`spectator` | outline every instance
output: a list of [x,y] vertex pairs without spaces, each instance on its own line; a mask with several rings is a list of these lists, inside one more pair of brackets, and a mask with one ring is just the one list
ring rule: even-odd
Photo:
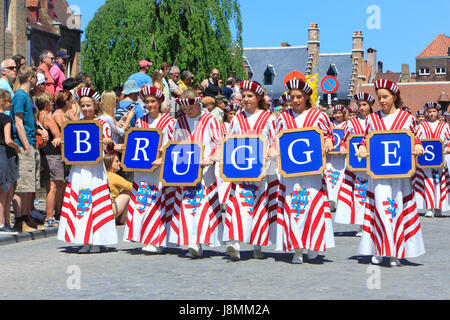
[[[16,70],[16,76],[22,67],[26,66],[26,60],[24,56],[20,54],[15,54],[11,59],[15,61],[17,69]],[[14,91],[16,91],[19,87],[19,83],[17,78],[16,78],[14,83],[12,86]]]
[[76,88],[81,83],[85,84],[85,87],[91,87],[92,85],[91,77],[90,77],[88,73],[83,72],[79,72],[74,78]]
[[234,92],[230,97],[230,101],[231,103],[242,107],[242,96],[240,92]]
[[13,230],[10,226],[10,207],[14,191],[14,185],[18,177],[18,171],[16,161],[16,153],[19,152],[19,147],[12,139],[12,119],[4,113],[11,108],[11,95],[7,90],[0,89],[0,234],[18,234],[17,230]]
[[183,71],[180,76],[180,79],[177,84],[182,89],[180,90],[184,91],[191,87],[194,75],[189,71]]
[[73,97],[71,92],[67,90],[62,90],[56,94],[55,99],[56,110],[53,112],[53,116],[52,117],[58,125],[61,128],[65,122],[69,121],[69,119],[67,115],[68,111],[72,109],[73,105]]
[[75,87],[75,82],[74,78],[67,78],[66,80],[62,82],[63,91],[64,90],[72,91]]
[[40,73],[37,72],[37,81],[36,85],[31,91],[31,95],[35,97],[39,95],[44,92],[45,92],[46,88],[46,79],[44,74]]
[[38,68],[42,69],[45,73],[46,83],[46,90],[44,91],[48,92],[53,95],[55,94],[55,82],[50,72],[50,71],[54,64],[55,60],[55,58],[53,52],[49,50],[46,50],[42,51],[39,57],[40,57],[40,64]]
[[16,79],[17,73],[17,69],[15,61],[12,59],[8,59],[1,62],[1,70],[0,89],[4,89],[10,93],[12,98],[14,97],[13,88],[14,83]]
[[183,91],[177,84],[180,72],[180,69],[176,66],[172,66],[169,73],[170,77],[169,82],[168,80],[169,85],[170,95],[171,112],[174,117],[175,117],[177,113],[179,108],[175,101],[178,97],[180,97]]
[[204,93],[204,89],[203,86],[200,85],[200,84],[196,84],[192,86],[193,89],[197,91],[198,96],[203,97]]
[[127,216],[129,202],[132,189],[132,183],[128,181],[116,173],[120,170],[120,155],[116,152],[114,153],[105,155],[104,160],[105,167],[107,172],[108,182],[109,187],[110,191],[114,214],[116,218],[116,224],[121,225],[125,224]]
[[216,108],[214,108],[211,112],[211,114],[215,117],[216,117],[219,122],[219,123],[223,122],[224,114],[224,110],[227,105],[228,105],[228,101],[225,96],[219,95],[217,95],[215,100],[216,102]]
[[201,99],[202,107],[202,108],[209,112],[212,112],[215,107],[215,99],[211,97],[205,97]]
[[152,75],[152,78],[153,86],[157,88],[162,91],[162,76],[160,71],[159,70],[155,70]]
[[233,77],[229,77],[226,82],[226,84],[224,88],[222,89],[222,93],[229,101],[231,98],[231,94],[233,94],[234,93],[235,81]]
[[162,104],[161,109],[167,111],[167,113],[170,113],[171,108],[172,108],[170,100],[170,96],[171,96],[170,92],[169,83],[167,77],[170,71],[171,67],[170,63],[164,62],[162,65],[161,69],[162,85],[162,91],[165,97],[165,98]]
[[203,80],[201,84],[203,86],[204,90],[204,94],[205,96],[209,96],[215,98],[220,92],[219,75],[219,71],[217,68],[213,68],[210,74],[210,78],[206,79]]
[[143,116],[144,113],[143,108],[138,102],[139,95],[140,89],[134,80],[129,80],[125,82],[123,91],[122,92],[124,96],[123,100],[121,100],[116,108],[114,116],[117,121],[124,121],[124,117],[126,117],[129,111],[134,110],[134,115],[130,123],[130,127],[135,127],[137,119]]
[[64,51],[58,51],[55,56],[56,60],[56,61],[50,70],[50,73],[54,80],[55,92],[56,93],[62,90],[63,90],[63,88],[62,84],[66,79],[65,73],[67,68],[68,60],[71,57]]
[[[43,180],[47,182],[46,187],[47,194],[46,199],[46,208],[45,227],[49,227],[58,226],[58,222],[55,219],[55,215],[60,217],[65,188],[65,183],[64,164],[61,155],[61,127],[56,121],[52,115],[53,109],[53,103],[54,97],[50,94],[45,92],[36,97],[36,105],[39,112],[38,118],[43,127],[49,132],[49,141],[52,143],[47,143],[44,147],[40,149],[41,155],[42,172],[44,176]],[[60,96],[58,92],[56,96]]]
[[101,95],[101,99],[99,104],[99,108],[98,117],[106,122],[111,126],[112,130],[112,138],[115,144],[119,144],[119,139],[122,139],[125,134],[125,132],[121,127],[115,118],[114,115],[115,108],[117,104],[116,101],[116,95],[114,91],[104,91]]
[[148,74],[150,69],[150,65],[151,67],[153,63],[147,60],[141,60],[139,63],[139,70],[138,72],[131,75],[128,79],[129,80],[133,80],[137,83],[138,87],[142,87],[145,83],[146,84],[152,85],[152,79]]
[[20,87],[16,92],[12,101],[11,116],[13,120],[13,137],[14,141],[22,149],[19,154],[18,167],[19,177],[13,199],[13,203],[16,220],[15,227],[20,231],[34,231],[37,229],[44,229],[45,227],[37,225],[30,217],[33,195],[39,187],[40,163],[40,159],[39,152],[36,148],[36,140],[35,119],[29,95],[30,92],[37,82],[36,69],[28,66],[20,69],[18,76]]

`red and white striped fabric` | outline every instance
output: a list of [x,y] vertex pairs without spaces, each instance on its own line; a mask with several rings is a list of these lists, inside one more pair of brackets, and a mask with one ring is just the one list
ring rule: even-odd
[[377,91],[380,89],[385,89],[396,95],[400,94],[400,91],[398,86],[396,83],[386,79],[378,79],[374,84],[375,91]]
[[[175,191],[174,204],[169,241],[178,245],[207,244],[211,246],[219,246],[223,244],[222,239],[223,225],[217,186],[217,180],[215,174],[215,166],[208,166],[203,169],[202,180],[197,186],[191,187],[177,187]],[[172,141],[199,141],[204,147],[204,157],[212,157],[220,147],[223,139],[223,134],[216,118],[203,110],[197,118],[191,119],[184,115],[176,120]]]
[[[150,173],[135,172],[132,191],[128,208],[127,218],[124,232],[123,241],[129,241],[138,242],[146,245],[151,244],[158,247],[164,246],[168,246],[167,240],[170,228],[174,199],[174,187],[163,187],[160,181],[160,169]],[[163,140],[162,145],[166,144],[173,133],[175,122],[173,118],[165,114],[156,119],[152,119],[148,114],[137,120],[137,127],[144,128],[156,128],[162,130]]]
[[[327,154],[327,168],[324,172],[324,175],[327,187],[328,197],[329,201],[332,202],[337,203],[338,194],[341,184],[343,180],[345,169],[345,156],[340,154]],[[331,123],[333,130],[336,128],[345,129],[347,121],[340,123],[333,121]]]
[[114,214],[107,179],[106,171],[102,161],[100,164],[84,165],[73,165],[69,177],[69,181],[66,186],[60,222],[58,230],[57,239],[66,242],[78,244],[107,245],[116,244],[118,240]]
[[79,100],[84,97],[88,97],[92,98],[97,101],[101,101],[101,97],[96,91],[89,87],[85,87],[78,90],[75,95],[76,100],[80,101]]
[[[429,209],[439,209],[445,211],[450,210],[450,195],[447,183],[450,179],[447,164],[443,167],[438,169],[423,168],[417,168],[412,180],[417,202],[417,206],[419,210]],[[448,147],[450,140],[450,127],[448,123],[436,121],[435,122],[423,121],[418,127],[416,137],[420,139],[440,139],[444,144],[444,150]]]
[[[399,178],[397,179],[369,179],[367,191],[367,202],[359,253],[363,255],[389,256],[401,259],[421,256],[425,251],[417,207],[410,178]],[[394,114],[386,115],[381,112],[370,114],[367,121],[366,135],[374,130],[395,130],[410,129],[415,135],[415,122],[412,116],[403,110],[397,110]],[[421,142],[416,138],[417,143]]]
[[[269,234],[269,229],[275,232],[276,227],[277,196],[279,183],[272,163],[268,163],[267,177],[258,182],[233,182],[227,187],[226,194],[227,211],[225,217],[224,236],[224,241],[232,240],[239,241],[255,245],[261,245],[266,246],[271,242],[275,242],[275,234]],[[243,135],[248,135],[253,134],[262,135],[270,147],[275,145],[276,127],[276,119],[269,113],[265,111],[261,111],[250,114],[245,110],[233,117],[230,126],[230,134]]]
[[[336,223],[361,225],[363,224],[366,207],[367,197],[367,191],[368,175],[363,172],[352,172],[350,169],[346,168],[344,173],[343,180],[340,187],[337,200],[335,220]],[[348,148],[348,152],[355,153],[357,152],[357,146],[348,146],[348,137],[352,134],[365,134],[365,129],[366,121],[359,118],[354,118],[349,120],[348,120],[344,130],[344,135],[341,143],[341,147],[344,146]]]
[[[315,251],[322,251],[335,246],[330,209],[326,187],[326,182],[321,174],[305,176],[300,179],[296,178],[285,178],[280,175],[280,183],[278,199],[279,207],[277,218],[277,235],[276,250],[289,251],[296,249],[305,249]],[[323,112],[316,109],[310,109],[305,113],[298,115],[291,109],[282,113],[278,120],[277,133],[283,130],[313,127],[319,127],[324,133],[325,137],[332,138],[333,135],[330,121],[327,115]]]
[[154,96],[157,98],[161,101],[161,103],[165,101],[165,97],[163,93],[158,88],[151,86],[146,86],[141,89],[140,94],[141,98],[143,99],[147,96]]
[[260,85],[255,82],[245,80],[240,82],[239,81],[239,85],[241,92],[245,90],[249,90],[254,92],[259,96],[264,96],[265,94],[264,90],[263,89]]

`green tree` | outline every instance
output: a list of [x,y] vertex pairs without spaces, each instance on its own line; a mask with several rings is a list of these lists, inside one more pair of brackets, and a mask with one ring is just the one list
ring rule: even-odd
[[[209,76],[211,68],[216,67],[224,77],[228,75],[244,77],[242,42],[242,25],[238,0],[106,0],[105,4],[100,8],[85,30],[85,39],[82,44],[82,70],[90,74],[94,87],[98,90],[109,90],[126,81],[129,75],[137,71],[138,62],[144,58],[150,59],[158,69],[165,60],[183,70],[191,70],[195,76],[194,81],[198,82]],[[234,36],[230,30],[235,30]]]

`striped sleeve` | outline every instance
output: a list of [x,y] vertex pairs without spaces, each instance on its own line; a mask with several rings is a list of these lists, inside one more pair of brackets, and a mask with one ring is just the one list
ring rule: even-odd
[[212,156],[220,149],[222,141],[224,136],[220,125],[218,121],[215,117],[211,117],[211,118],[208,122],[208,127],[210,132],[211,140],[213,147],[211,153],[208,157]]
[[319,126],[322,130],[324,132],[325,138],[329,138],[334,139],[333,131],[331,122],[329,118],[324,112],[320,111],[319,110],[320,114],[318,121]]

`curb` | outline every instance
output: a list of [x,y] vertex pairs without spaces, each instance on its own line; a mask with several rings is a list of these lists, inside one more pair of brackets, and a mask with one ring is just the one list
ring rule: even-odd
[[0,235],[0,246],[5,245],[24,242],[41,239],[52,237],[57,235],[58,227],[50,227],[43,230],[37,230],[33,232],[24,232],[20,233],[17,235]]

